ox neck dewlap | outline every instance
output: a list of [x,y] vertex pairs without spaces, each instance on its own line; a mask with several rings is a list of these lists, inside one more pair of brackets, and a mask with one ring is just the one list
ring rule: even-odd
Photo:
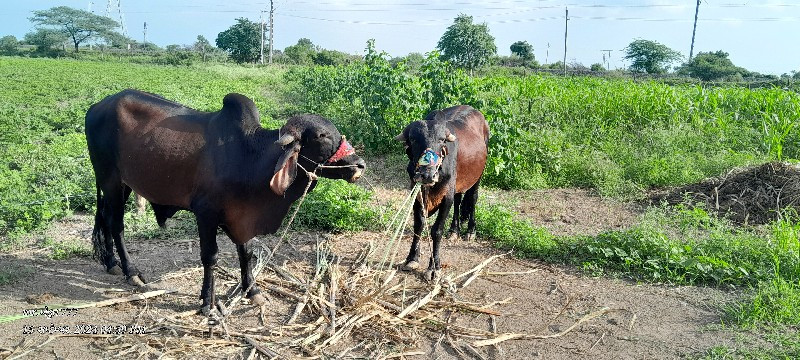
[[326,164],[332,164],[342,159],[347,156],[355,154],[355,150],[349,142],[347,142],[346,137],[342,134],[342,139],[339,147],[335,153],[326,161]]
[[423,153],[418,162],[418,166],[439,166],[442,161],[442,156],[435,152],[431,148],[427,148]]

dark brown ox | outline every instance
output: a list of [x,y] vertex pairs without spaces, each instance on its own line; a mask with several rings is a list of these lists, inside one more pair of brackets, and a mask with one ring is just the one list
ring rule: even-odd
[[475,233],[475,206],[478,196],[479,183],[485,167],[488,153],[489,127],[484,117],[480,112],[469,106],[461,105],[429,113],[424,120],[414,122],[408,125],[396,139],[405,143],[406,153],[409,159],[407,170],[412,181],[423,184],[421,201],[417,200],[414,205],[414,233],[411,248],[403,268],[407,270],[413,270],[419,267],[419,240],[425,223],[424,215],[439,212],[431,230],[433,250],[425,276],[429,280],[434,279],[441,268],[439,253],[443,224],[453,206],[454,212],[450,230],[451,234],[458,236],[462,221],[468,221],[467,230],[468,238],[473,238]]
[[[256,235],[275,233],[294,201],[301,197],[309,181],[311,190],[316,183],[313,173],[324,177],[354,181],[362,175],[365,165],[330,121],[317,115],[292,116],[280,130],[268,130],[261,127],[257,108],[251,100],[239,93],[224,96],[222,110],[215,112],[200,112],[151,94],[133,90],[127,90],[107,97],[89,109],[86,116],[86,133],[89,152],[96,178],[97,206],[93,236],[95,255],[110,273],[125,274],[131,284],[142,285],[145,281],[141,274],[131,263],[123,241],[123,221],[124,205],[132,190],[150,201],[160,226],[179,209],[193,212],[197,221],[204,274],[201,296],[204,313],[214,309],[214,280],[212,268],[216,264],[218,251],[216,239],[217,228],[221,228],[236,245],[241,268],[243,289],[250,289],[246,295],[257,304],[264,300],[253,280],[250,262],[253,255],[248,241]],[[114,243],[122,266],[114,258]]]

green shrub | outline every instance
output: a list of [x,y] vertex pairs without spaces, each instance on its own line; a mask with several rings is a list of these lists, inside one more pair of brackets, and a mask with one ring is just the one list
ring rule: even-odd
[[[292,227],[296,226],[327,231],[354,231],[370,229],[375,230],[382,222],[377,212],[369,203],[374,194],[358,186],[339,180],[320,178],[315,189],[307,195],[299,211]],[[294,204],[287,217],[289,219],[299,201]]]

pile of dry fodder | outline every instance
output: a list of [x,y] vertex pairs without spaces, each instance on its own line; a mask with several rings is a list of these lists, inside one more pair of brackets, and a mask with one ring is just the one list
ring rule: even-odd
[[[287,302],[289,310],[278,323],[263,320],[265,308],[261,307],[262,325],[253,327],[236,326],[235,318],[244,314],[229,315],[241,298],[241,288],[230,292],[225,303],[218,299],[221,315],[207,318],[194,311],[137,319],[150,330],[143,338],[126,337],[117,342],[98,345],[101,350],[125,351],[134,354],[170,356],[238,356],[244,352],[246,358],[343,358],[351,356],[386,359],[425,354],[416,346],[421,337],[446,339],[448,345],[464,358],[468,354],[482,358],[489,349],[497,349],[501,342],[517,339],[543,339],[563,336],[585,322],[615,310],[604,308],[588,313],[561,332],[542,335],[498,332],[459,326],[448,321],[447,314],[456,311],[484,314],[492,317],[503,315],[494,307],[509,303],[511,299],[486,303],[465,302],[456,295],[486,272],[487,265],[504,254],[489,257],[464,273],[444,275],[439,282],[410,286],[390,259],[394,256],[381,256],[370,241],[354,259],[343,259],[331,253],[328,242],[316,240],[316,259],[309,261],[305,280],[282,265],[267,261],[256,263],[257,282],[261,289],[270,293],[271,301]],[[238,279],[238,271],[219,267],[218,274],[224,279]]]
[[673,189],[666,193],[656,194],[649,199],[655,202],[665,202],[671,205],[682,204],[703,204],[705,208],[716,212],[740,224],[764,224],[779,218],[786,208],[797,208],[800,203],[800,167],[779,161],[752,167],[738,168],[717,177],[706,179],[700,182]]

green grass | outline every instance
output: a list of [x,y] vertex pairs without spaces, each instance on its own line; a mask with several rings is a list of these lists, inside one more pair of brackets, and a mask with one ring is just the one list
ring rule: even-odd
[[[494,241],[498,247],[514,250],[517,256],[573,265],[579,267],[590,275],[622,277],[638,281],[685,285],[733,286],[746,289],[750,294],[746,299],[726,308],[723,321],[744,328],[766,328],[800,325],[800,226],[795,217],[789,217],[759,228],[741,228],[708,214],[702,207],[650,208],[639,223],[624,231],[608,231],[595,236],[554,236],[545,229],[515,217],[513,213],[496,204],[488,207],[479,207],[476,214],[479,235]],[[788,351],[798,352],[797,342]]]
[[0,286],[13,284],[23,280],[32,275],[34,271],[32,268],[25,266],[12,265],[7,263],[0,267]]
[[91,246],[88,241],[84,242],[74,239],[58,241],[52,239],[52,238],[47,237],[41,242],[41,246],[50,249],[49,257],[54,260],[63,260],[75,257],[90,257],[93,253]]
[[762,360],[782,359],[787,360],[800,358],[800,330],[780,327],[768,330],[766,337],[767,344],[756,344],[746,341],[738,340],[736,346],[732,347],[724,346],[717,346],[707,350],[702,354],[691,356],[687,358],[701,360],[726,360],[743,359]]

